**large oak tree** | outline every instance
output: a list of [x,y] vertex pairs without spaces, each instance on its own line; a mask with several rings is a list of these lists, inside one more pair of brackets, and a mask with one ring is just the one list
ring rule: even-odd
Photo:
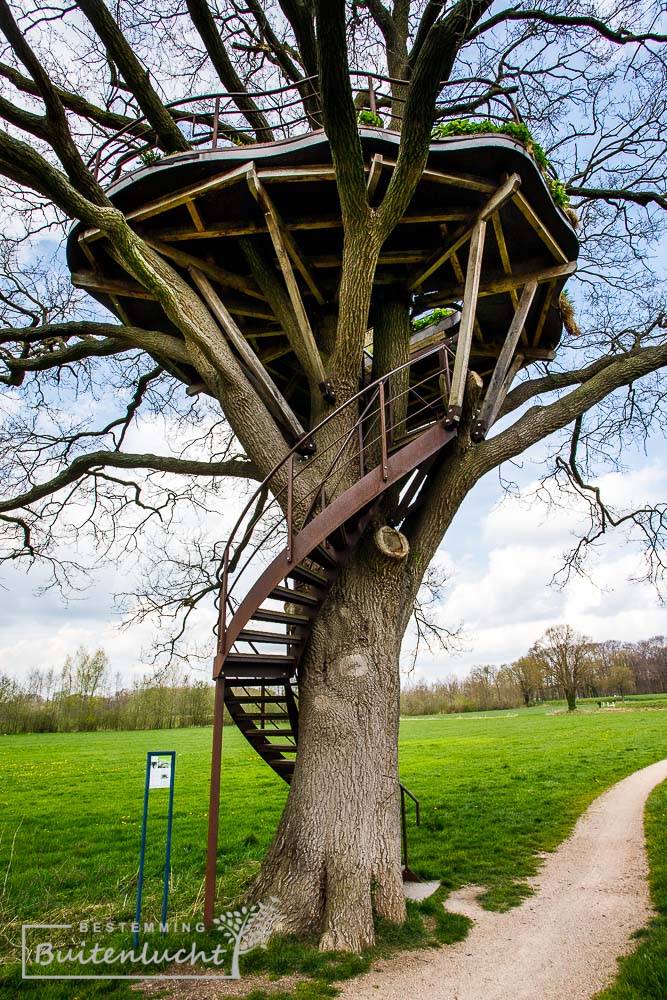
[[[299,761],[287,806],[254,891],[281,897],[288,931],[320,934],[322,948],[360,949],[373,941],[373,911],[392,921],[404,920],[397,787],[399,648],[425,573],[463,501],[479,479],[543,439],[555,436],[557,482],[590,500],[591,530],[572,557],[577,570],[589,542],[619,522],[638,532],[647,547],[649,576],[659,577],[662,509],[612,512],[588,476],[596,461],[618,461],[624,444],[661,426],[667,356],[660,267],[655,258],[664,224],[667,117],[666,37],[653,4],[638,0],[601,5],[585,0],[550,0],[506,6],[486,0],[371,0],[348,4],[340,0],[176,0],[166,3],[90,0],[42,5],[0,1],[0,27],[4,40],[0,70],[0,153],[5,231],[0,282],[0,360],[5,418],[0,441],[4,487],[0,515],[6,560],[44,561],[61,584],[73,584],[85,565],[59,543],[88,526],[101,556],[137,551],[142,533],[159,515],[168,527],[182,505],[205,517],[225,479],[261,481],[292,444],[215,326],[193,286],[112,205],[88,163],[103,138],[144,118],[163,155],[189,149],[191,133],[170,101],[187,94],[223,89],[236,94],[234,120],[221,128],[227,137],[247,147],[272,138],[271,116],[256,93],[281,84],[293,85],[310,128],[324,126],[331,148],[342,215],[345,254],[336,312],[323,359],[339,405],[357,391],[367,328],[373,323],[377,377],[403,361],[410,328],[410,299],[371,316],[373,281],[380,250],[407,208],[425,167],[434,122],[477,115],[526,122],[558,171],[580,219],[581,258],[576,297],[580,330],[568,337],[555,361],[527,368],[505,400],[500,431],[474,446],[469,431],[475,399],[464,412],[457,442],[428,479],[426,500],[403,527],[402,559],[392,558],[374,542],[379,524],[391,522],[397,495],[389,492],[329,596],[301,665],[302,700]],[[57,269],[38,258],[39,240],[58,238],[76,221],[103,233],[115,261],[160,303],[180,338],[101,317]],[[203,537],[184,547],[164,529],[165,540],[134,614],[161,614],[177,622],[164,648],[178,655],[186,624],[217,586],[220,548]],[[369,205],[350,69],[386,71],[396,80],[392,110],[401,117],[396,167],[381,203]],[[180,453],[138,454],[127,447],[128,432],[144,410],[173,419],[182,443]],[[123,400],[118,414],[97,426],[88,420],[101,391]],[[194,403],[184,392],[182,369],[196,370],[204,391]]]

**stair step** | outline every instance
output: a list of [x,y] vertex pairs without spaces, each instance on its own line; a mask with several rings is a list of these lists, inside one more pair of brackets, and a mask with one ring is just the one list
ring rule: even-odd
[[294,760],[290,760],[286,759],[277,758],[269,761],[271,767],[275,768],[288,769],[292,770],[295,764]]
[[270,695],[264,696],[260,695],[256,696],[247,696],[233,696],[233,701],[238,704],[277,703],[285,703],[287,700],[284,695]]
[[310,615],[296,614],[291,614],[287,612],[270,609],[266,609],[258,608],[252,615],[251,621],[257,621],[273,623],[284,623],[296,626],[305,626],[309,624],[311,620]]
[[320,545],[309,553],[308,558],[322,566],[334,569],[338,566],[340,560],[336,551],[333,547],[329,546]]
[[298,564],[288,570],[287,577],[320,588],[326,588],[329,583],[328,579],[324,576],[313,571],[299,564]]
[[235,641],[241,641],[257,643],[271,643],[287,645],[294,645],[302,642],[302,637],[296,634],[280,633],[275,633],[260,631],[255,631],[248,629],[242,629]]
[[[238,721],[240,727],[246,719],[251,722],[258,721],[289,721],[289,715],[285,712],[266,712],[256,713],[244,712],[245,718]],[[276,730],[276,732],[283,732],[283,730]]]
[[282,745],[274,744],[264,744],[258,745],[254,744],[254,748],[260,755],[265,756],[268,750],[272,753],[297,753],[297,748],[296,744],[288,744]]
[[272,599],[283,601],[287,603],[303,605],[309,607],[318,607],[321,602],[321,595],[316,597],[296,590],[289,589],[285,587],[278,586],[272,590],[268,597]]
[[227,654],[225,658],[225,666],[230,665],[236,666],[243,664],[261,666],[291,666],[295,661],[294,655],[286,655],[271,653],[257,653],[250,651],[248,652],[236,652]]

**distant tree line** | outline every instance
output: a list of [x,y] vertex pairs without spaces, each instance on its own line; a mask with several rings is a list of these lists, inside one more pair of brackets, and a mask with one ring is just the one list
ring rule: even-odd
[[562,699],[567,700],[569,710],[574,710],[577,698],[609,699],[634,694],[652,694],[667,693],[667,638],[660,636],[634,643],[611,640],[595,643],[565,624],[547,630],[525,655],[507,665],[475,665],[463,679],[453,676],[430,683],[420,681],[405,688],[401,696],[401,712],[405,715],[415,715],[508,709]]
[[[509,664],[474,666],[465,678],[449,677],[429,684],[423,680],[407,686],[401,694],[401,711],[405,716],[516,708],[566,698],[570,709],[575,709],[577,697],[605,699],[635,694],[667,693],[667,638],[659,636],[632,644],[612,640],[594,643],[566,625],[549,629],[524,656]],[[212,725],[214,687],[205,679],[196,679],[176,668],[135,680],[128,688],[117,674],[113,679],[108,657],[101,648],[91,653],[82,647],[72,656],[68,656],[60,670],[33,668],[23,682],[0,674],[0,734],[109,730],[150,730]]]
[[65,732],[104,730],[149,730],[211,725],[213,716],[213,688],[207,680],[195,679],[176,669],[135,680],[130,686],[124,686],[119,675],[112,679],[108,657],[101,648],[91,653],[81,647],[74,656],[68,656],[60,671],[52,668],[31,670],[23,683],[0,674],[0,733]]

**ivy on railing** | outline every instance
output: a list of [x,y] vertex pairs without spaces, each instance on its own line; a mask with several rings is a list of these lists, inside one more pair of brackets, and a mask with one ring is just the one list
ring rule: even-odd
[[521,142],[540,168],[548,186],[553,200],[556,205],[564,209],[569,202],[569,197],[562,182],[551,173],[551,165],[542,146],[534,139],[527,126],[523,123],[509,122],[498,124],[487,119],[478,121],[462,119],[455,119],[436,125],[432,132],[432,137],[436,139],[464,135],[496,133],[507,135]]

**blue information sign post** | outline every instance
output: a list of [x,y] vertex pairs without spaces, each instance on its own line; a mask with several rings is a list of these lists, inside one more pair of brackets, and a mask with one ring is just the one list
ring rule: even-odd
[[142,831],[139,867],[136,912],[135,916],[134,947],[139,945],[139,930],[141,910],[149,799],[150,791],[158,789],[169,789],[169,795],[166,844],[161,919],[162,924],[166,924],[168,903],[173,804],[175,769],[175,751],[156,751],[147,753]]

